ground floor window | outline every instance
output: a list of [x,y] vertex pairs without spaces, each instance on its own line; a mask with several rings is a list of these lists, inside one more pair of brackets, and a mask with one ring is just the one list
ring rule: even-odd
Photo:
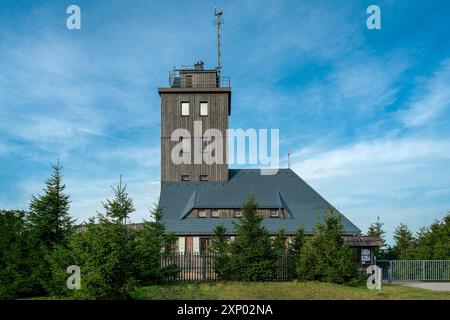
[[362,248],[361,251],[361,262],[370,262],[371,260],[371,250],[367,248]]

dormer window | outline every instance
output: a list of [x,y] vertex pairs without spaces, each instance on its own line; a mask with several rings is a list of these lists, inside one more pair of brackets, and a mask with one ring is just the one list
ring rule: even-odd
[[220,215],[219,210],[211,210],[211,216],[214,218],[219,218]]
[[200,102],[200,116],[208,116],[208,102]]
[[273,218],[277,218],[281,216],[281,209],[272,209],[271,212],[271,217]]

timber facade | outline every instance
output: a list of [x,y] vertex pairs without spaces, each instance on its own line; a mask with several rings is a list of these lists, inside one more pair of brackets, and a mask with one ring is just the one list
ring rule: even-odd
[[[381,244],[381,240],[364,237],[356,226],[293,171],[289,169],[279,169],[277,173],[272,175],[262,175],[260,169],[229,169],[227,162],[227,131],[231,114],[231,88],[229,79],[221,76],[218,69],[205,69],[203,62],[199,62],[192,67],[184,67],[170,71],[169,86],[158,90],[161,100],[161,190],[159,203],[164,209],[164,221],[167,233],[174,233],[178,236],[173,250],[179,255],[208,255],[210,240],[215,227],[221,225],[225,227],[227,236],[232,240],[234,236],[234,226],[242,216],[241,208],[246,202],[248,194],[253,194],[259,206],[258,213],[265,218],[262,223],[273,237],[282,227],[286,234],[286,246],[291,241],[299,226],[303,225],[306,235],[312,235],[317,222],[322,222],[329,213],[340,215],[345,232],[345,242],[355,249],[355,258],[363,264],[373,263],[375,259],[373,253],[375,248]],[[211,129],[216,129],[223,137],[223,151],[220,157],[208,147],[214,142],[205,134]],[[217,159],[214,163],[204,161],[204,157],[208,152]],[[179,136],[173,134],[180,130],[190,136]],[[174,157],[183,160],[180,164],[174,161]],[[200,153],[200,164],[196,157]],[[197,130],[200,123],[201,130]]]

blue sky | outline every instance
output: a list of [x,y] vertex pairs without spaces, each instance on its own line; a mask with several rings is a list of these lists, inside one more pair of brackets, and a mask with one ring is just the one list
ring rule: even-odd
[[[233,89],[231,128],[280,128],[282,166],[286,166],[287,149],[292,150],[291,167],[363,230],[379,216],[386,225],[389,237],[401,221],[415,231],[450,211],[450,26],[448,1],[293,1],[250,1],[224,0],[223,51],[223,74],[230,76]],[[168,70],[175,65],[190,65],[201,59],[209,66],[215,66],[215,30],[213,24],[213,1],[200,0],[180,1],[15,1],[2,0],[0,8],[0,207],[27,209],[30,195],[39,193],[50,172],[49,164],[59,158],[64,166],[64,179],[72,199],[71,213],[81,221],[101,210],[101,202],[112,195],[111,187],[122,173],[138,209],[132,220],[148,218],[148,208],[158,199],[160,150],[159,139],[160,105],[156,87],[168,85]],[[374,2],[382,8],[382,30],[366,29],[366,8]],[[71,4],[80,5],[82,17],[82,30],[66,29],[66,8]]]

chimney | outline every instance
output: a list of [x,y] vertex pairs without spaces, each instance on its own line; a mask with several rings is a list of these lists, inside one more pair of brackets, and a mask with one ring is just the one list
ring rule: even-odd
[[195,65],[195,70],[204,70],[204,62],[202,61],[198,61]]

